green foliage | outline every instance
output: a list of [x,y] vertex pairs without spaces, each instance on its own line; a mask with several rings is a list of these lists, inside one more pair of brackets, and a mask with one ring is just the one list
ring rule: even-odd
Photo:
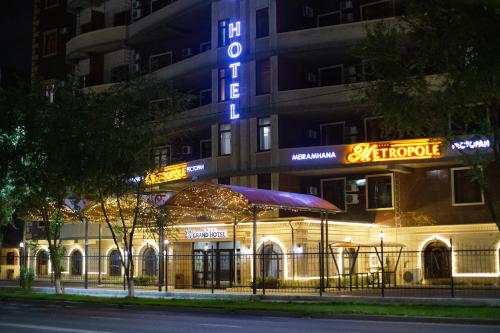
[[136,276],[138,277],[134,277],[134,284],[138,286],[147,286],[156,285],[157,283],[157,277],[155,276]]
[[20,274],[18,278],[18,281],[20,286],[23,290],[23,291],[27,292],[31,291],[33,282],[35,277],[35,275],[33,269],[22,266],[20,269]]

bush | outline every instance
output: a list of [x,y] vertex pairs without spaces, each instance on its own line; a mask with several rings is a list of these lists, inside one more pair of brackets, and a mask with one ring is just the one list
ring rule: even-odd
[[[276,278],[270,277],[266,277],[265,280],[264,285],[266,289],[278,289],[283,283],[282,281]],[[258,277],[256,283],[257,281],[257,288],[262,288],[262,278]]]
[[134,284],[138,286],[142,286],[155,285],[157,284],[157,277],[155,276],[136,276],[138,277],[134,277]]
[[35,275],[33,270],[31,268],[21,267],[20,272],[20,274],[18,280],[20,287],[25,291],[31,291]]

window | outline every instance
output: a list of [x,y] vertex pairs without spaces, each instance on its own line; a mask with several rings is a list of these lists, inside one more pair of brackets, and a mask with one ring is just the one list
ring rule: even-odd
[[15,263],[15,257],[14,252],[8,252],[6,258],[6,264],[9,265],[14,265]]
[[218,44],[220,48],[229,44],[229,29],[228,31],[229,23],[229,19],[223,19],[225,20],[220,20],[218,23]]
[[230,155],[231,153],[231,124],[227,123],[223,124],[219,124],[219,155],[221,156]]
[[321,145],[339,145],[344,143],[344,138],[345,130],[344,132],[345,122],[337,122],[339,123],[320,124],[321,140]]
[[265,117],[263,118],[258,118],[258,151],[267,151],[271,149],[271,124],[270,117]]
[[256,38],[259,38],[269,36],[269,9],[267,8],[263,8],[256,11]]
[[346,178],[334,178],[330,179],[321,179],[321,192],[322,198],[330,202],[336,206],[341,210],[345,211],[347,210],[346,201]]
[[153,148],[152,154],[153,160],[155,164],[156,167],[159,168],[167,165],[171,160],[171,146],[161,146],[163,147],[158,147],[154,149]]
[[228,78],[229,71],[226,69],[219,69],[218,86],[218,92],[219,102],[226,101],[228,98],[227,94],[228,88],[230,81]]
[[367,210],[372,210],[393,209],[392,179],[392,174],[387,175],[366,176],[367,182],[366,190],[367,202]]
[[370,118],[365,118],[365,140],[368,142],[376,141],[380,141],[385,139],[382,131],[383,119],[382,117],[368,117]]
[[36,268],[36,272],[37,276],[44,276],[48,275],[48,264],[49,260],[48,253],[44,250],[42,250],[37,253],[36,260],[37,261]]
[[172,52],[165,52],[163,53],[151,55],[149,59],[150,67],[150,71],[153,72],[161,68],[168,66],[172,64]]
[[484,199],[482,191],[477,181],[474,180],[469,167],[463,167],[459,168],[451,168],[452,176],[452,205],[457,206],[466,205],[484,204]]
[[144,251],[142,258],[142,275],[145,276],[155,276],[156,274],[157,269],[156,264],[157,260],[156,259],[156,254],[153,248],[149,248]]
[[71,271],[71,275],[82,275],[82,255],[80,251],[76,250],[71,254],[71,259],[70,263]]
[[333,65],[335,66],[331,66],[320,68],[318,69],[319,75],[319,86],[324,86],[339,85],[343,83],[343,66],[341,65]]
[[264,189],[271,190],[272,188],[271,174],[269,173],[265,174],[258,174],[257,177],[257,188],[260,189]]
[[201,140],[200,143],[200,158],[210,158],[212,155],[212,146],[211,148],[212,141],[210,140]]
[[110,253],[109,258],[109,276],[120,276],[121,274],[121,258],[120,254],[118,250],[114,250]]
[[204,90],[200,90],[199,97],[200,95],[200,106],[211,104],[212,100],[212,90],[210,89],[206,89]]
[[47,57],[56,55],[57,53],[57,29],[54,29],[43,33],[43,57]]
[[56,7],[59,5],[59,0],[45,0],[45,7],[43,8],[47,9],[51,8]]
[[264,60],[260,60],[256,61],[256,95],[269,94],[270,92],[271,73],[270,62],[269,58]]
[[216,180],[218,180],[218,184],[226,185],[230,185],[231,181],[230,183],[230,177],[220,177]]
[[394,10],[391,1],[387,0],[382,0],[380,1],[375,1],[361,5],[360,7],[361,13],[361,20],[370,20],[390,17],[394,16]]

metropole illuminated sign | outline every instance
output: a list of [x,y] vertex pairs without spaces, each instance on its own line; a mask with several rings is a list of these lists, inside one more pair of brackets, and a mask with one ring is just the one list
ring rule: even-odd
[[194,174],[205,170],[205,164],[198,164],[188,165],[188,163],[178,163],[180,164],[171,165],[160,168],[151,173],[148,174],[145,179],[145,184],[150,185],[159,184],[173,181],[186,179],[190,176]]
[[241,63],[239,60],[243,52],[243,48],[240,40],[241,38],[241,21],[235,21],[237,22],[229,23],[228,29],[229,28],[228,34],[230,43],[227,49],[227,53],[231,61],[229,65],[231,76],[231,82],[229,86],[229,93],[230,101],[229,105],[230,119],[240,119],[239,101],[240,97],[240,81],[239,83]]
[[418,139],[416,140],[405,140],[374,143],[361,143],[352,146],[346,157],[347,163],[355,163],[378,162],[403,160],[426,159],[438,158],[442,156],[442,141],[429,139]]

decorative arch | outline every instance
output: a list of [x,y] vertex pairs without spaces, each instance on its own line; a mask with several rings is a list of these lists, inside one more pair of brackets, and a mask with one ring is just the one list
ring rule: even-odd
[[108,259],[108,275],[111,276],[121,276],[122,272],[121,257],[120,251],[116,248],[112,248],[108,253],[107,257]]
[[437,239],[427,243],[423,249],[423,257],[424,279],[446,279],[451,278],[452,274],[452,256],[450,248],[447,243]]
[[71,253],[69,257],[70,259],[70,274],[73,275],[82,275],[83,271],[83,255],[81,251],[77,248],[74,248]]
[[141,262],[141,275],[144,276],[156,276],[157,273],[158,263],[157,251],[153,247],[149,246],[145,248],[140,257]]
[[263,274],[267,280],[267,278],[281,279],[285,278],[285,264],[283,248],[277,243],[272,241],[267,241],[269,242],[261,243],[258,249],[257,254],[261,256],[260,261],[257,269],[259,273],[258,275],[262,278]]
[[35,257],[36,259],[36,275],[39,276],[48,276],[50,271],[50,263],[49,254],[47,250],[43,248],[38,250]]

